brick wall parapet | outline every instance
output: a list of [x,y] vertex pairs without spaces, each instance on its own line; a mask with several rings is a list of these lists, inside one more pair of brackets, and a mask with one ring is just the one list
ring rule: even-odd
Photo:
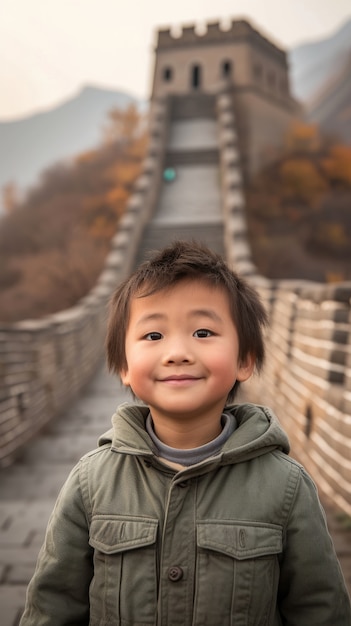
[[232,267],[247,277],[258,290],[269,314],[269,327],[267,331],[267,359],[263,374],[254,377],[242,386],[244,398],[271,406],[278,416],[289,436],[293,453],[310,471],[321,491],[327,495],[340,510],[351,516],[351,309],[351,283],[325,284],[302,280],[270,280],[260,275],[252,260],[249,244],[245,245],[246,230],[245,217],[245,196],[239,163],[227,157],[226,132],[231,130],[226,126],[228,101],[222,95],[218,100],[218,127],[222,188],[222,201],[225,237],[225,248],[228,261]]

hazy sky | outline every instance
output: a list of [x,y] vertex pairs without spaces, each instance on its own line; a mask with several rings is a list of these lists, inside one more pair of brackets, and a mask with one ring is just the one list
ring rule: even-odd
[[303,42],[322,38],[331,34],[351,16],[351,0],[2,0],[0,24],[0,120],[15,119],[52,106],[75,94],[83,86],[89,84],[123,90],[146,99],[149,94],[153,65],[153,49],[156,28],[209,21],[245,18],[285,49]]

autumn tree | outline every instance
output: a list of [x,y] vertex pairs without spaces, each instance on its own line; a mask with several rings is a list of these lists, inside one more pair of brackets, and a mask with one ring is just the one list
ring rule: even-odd
[[131,108],[124,111],[113,111],[113,118],[116,124],[108,142],[104,139],[101,146],[78,156],[69,163],[56,164],[43,173],[39,184],[28,193],[26,199],[0,220],[0,300],[1,320],[10,322],[29,317],[39,317],[73,305],[94,286],[110,247],[110,242],[115,233],[136,179],[139,174],[146,144],[146,132],[142,130],[137,111]]
[[144,131],[143,117],[139,112],[135,104],[131,104],[124,110],[116,108],[109,111],[107,118],[108,118],[103,130],[104,138],[107,143],[112,142],[116,142],[120,143],[129,142],[136,139],[138,135],[142,134]]
[[283,203],[285,200],[306,204],[310,206],[316,206],[320,200],[321,196],[328,190],[328,184],[320,169],[316,163],[306,157],[292,157],[283,161],[279,168],[279,177],[281,186]]
[[318,125],[314,124],[307,124],[300,120],[294,120],[291,124],[286,133],[284,141],[284,154],[296,154],[301,153],[305,155],[309,155],[318,153],[322,146],[322,139]]
[[330,152],[321,159],[321,168],[331,187],[341,187],[345,189],[351,189],[351,146],[343,145],[335,145],[330,148]]
[[10,181],[4,185],[2,189],[2,204],[5,211],[8,214],[14,211],[16,207],[19,203],[19,194],[17,186],[15,182]]
[[247,207],[249,231],[254,260],[263,273],[270,277],[307,278],[315,280],[328,280],[330,276],[337,276],[341,279],[351,278],[350,260],[351,256],[351,214],[349,209],[351,201],[351,147],[322,134],[318,125],[295,121],[287,132],[283,149],[274,162],[267,166],[251,180],[247,190]]

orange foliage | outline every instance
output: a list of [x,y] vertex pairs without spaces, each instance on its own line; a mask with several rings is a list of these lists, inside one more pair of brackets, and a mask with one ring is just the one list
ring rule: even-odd
[[310,204],[316,204],[322,194],[326,191],[328,187],[327,183],[316,167],[314,163],[306,158],[295,158],[286,159],[280,166],[280,177],[282,188],[283,198],[295,198],[302,202],[306,202]]
[[115,187],[109,191],[106,195],[106,202],[118,212],[116,213],[120,213],[120,207],[122,206],[124,207],[127,200],[129,196],[128,190],[124,187]]
[[321,147],[322,142],[318,126],[316,125],[305,123],[299,120],[295,120],[288,131],[285,140],[285,151],[289,153],[302,151],[306,153],[310,153],[317,152]]
[[140,163],[139,158],[136,162],[132,160],[127,162],[116,163],[110,168],[106,172],[106,180],[117,184],[129,186],[133,183],[140,170]]
[[97,240],[102,240],[111,239],[116,231],[116,227],[114,222],[105,215],[97,215],[91,222],[88,229],[89,235],[93,238]]
[[346,234],[341,224],[333,222],[326,225],[327,231],[326,233],[333,246],[346,246],[348,241]]
[[108,121],[104,129],[104,134],[106,142],[117,141],[121,143],[134,139],[142,132],[142,119],[139,112],[134,104],[130,104],[125,110],[114,109],[109,112],[108,117]]
[[2,202],[6,213],[10,213],[15,210],[16,207],[19,202],[19,195],[17,187],[15,183],[11,181],[4,185],[2,192]]
[[94,162],[96,155],[96,151],[94,150],[90,150],[92,151],[87,151],[78,155],[74,160],[77,165],[83,165]]
[[109,140],[98,149],[89,151],[77,157],[71,166],[57,165],[46,171],[39,186],[32,190],[25,201],[0,220],[0,299],[1,321],[11,322],[30,317],[39,317],[73,305],[90,290],[102,269],[106,255],[136,178],[139,174],[146,144],[146,138],[140,128],[140,119],[135,109],[131,108],[126,111],[115,111],[110,113],[110,127],[114,123]]
[[344,145],[336,145],[331,147],[330,152],[322,161],[323,170],[330,181],[343,184],[351,187],[351,147]]
[[246,193],[248,228],[254,261],[263,274],[272,278],[304,278],[323,281],[351,280],[351,211],[351,148],[322,135],[318,126],[296,121],[287,134],[284,149],[275,159],[251,180]]

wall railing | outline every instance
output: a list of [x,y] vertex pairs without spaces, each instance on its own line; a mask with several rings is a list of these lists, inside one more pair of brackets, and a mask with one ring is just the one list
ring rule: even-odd
[[257,288],[268,310],[270,322],[266,338],[267,350],[267,362],[263,373],[243,385],[244,394],[254,402],[271,406],[289,435],[293,453],[309,470],[322,492],[330,498],[339,509],[351,517],[351,281],[330,285],[300,280],[270,280],[260,275],[252,260],[245,219],[245,199],[237,140],[235,119],[230,95],[223,93],[217,99],[226,254],[229,263]]

